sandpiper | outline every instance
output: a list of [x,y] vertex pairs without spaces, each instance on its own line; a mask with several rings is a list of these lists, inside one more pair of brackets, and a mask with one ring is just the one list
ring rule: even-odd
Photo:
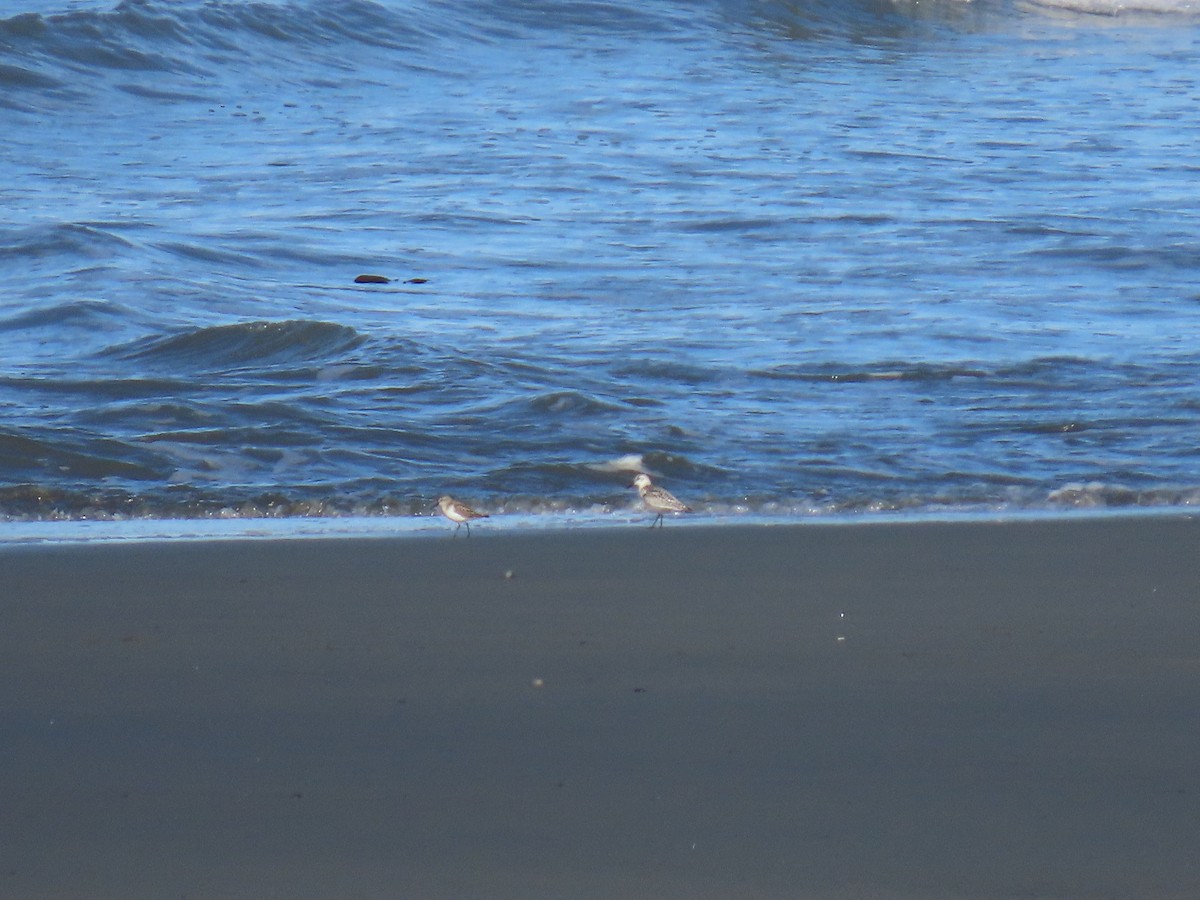
[[665,512],[692,512],[691,508],[684,504],[668,491],[652,484],[651,479],[645,474],[637,474],[631,486],[637,489],[642,500],[647,509],[657,514],[650,527],[652,528],[657,524],[661,529]]
[[467,527],[468,537],[470,537],[470,520],[482,518],[488,518],[487,514],[478,512],[467,505],[447,495],[442,495],[437,502],[437,506],[442,514],[457,525],[454,536],[457,536],[458,531],[465,523]]

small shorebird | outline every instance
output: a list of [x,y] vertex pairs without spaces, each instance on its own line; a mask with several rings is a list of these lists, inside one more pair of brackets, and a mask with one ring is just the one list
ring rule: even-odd
[[663,521],[664,514],[668,512],[692,512],[691,508],[684,504],[668,491],[660,487],[653,485],[649,477],[644,474],[637,474],[631,486],[637,489],[642,500],[647,509],[657,514],[650,527],[652,528],[657,524],[661,529]]
[[446,495],[438,498],[437,505],[441,513],[447,518],[458,525],[454,533],[455,537],[464,523],[467,527],[468,537],[470,537],[470,520],[482,518],[488,518],[487,514],[478,512],[467,505]]

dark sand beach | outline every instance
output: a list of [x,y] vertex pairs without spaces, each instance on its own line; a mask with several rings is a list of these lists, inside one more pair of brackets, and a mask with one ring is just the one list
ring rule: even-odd
[[18,898],[813,898],[1200,897],[1200,523],[1187,515],[1008,522],[626,528],[512,534],[480,526],[473,536],[0,547],[0,710],[0,896]]

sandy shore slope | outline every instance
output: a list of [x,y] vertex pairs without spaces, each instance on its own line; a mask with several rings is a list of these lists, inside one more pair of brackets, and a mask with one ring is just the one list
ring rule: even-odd
[[635,528],[434,538],[207,542],[0,548],[0,661],[0,896],[19,898],[585,898],[1200,897],[1200,522],[1179,516],[1020,522]]

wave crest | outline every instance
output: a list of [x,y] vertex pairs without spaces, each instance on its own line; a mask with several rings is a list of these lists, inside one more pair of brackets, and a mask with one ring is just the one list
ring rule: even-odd
[[325,362],[357,347],[365,340],[355,329],[339,324],[321,321],[289,320],[285,321],[257,321],[197,328],[173,335],[152,337],[117,349],[114,353],[124,359],[191,369],[219,369],[247,365]]

